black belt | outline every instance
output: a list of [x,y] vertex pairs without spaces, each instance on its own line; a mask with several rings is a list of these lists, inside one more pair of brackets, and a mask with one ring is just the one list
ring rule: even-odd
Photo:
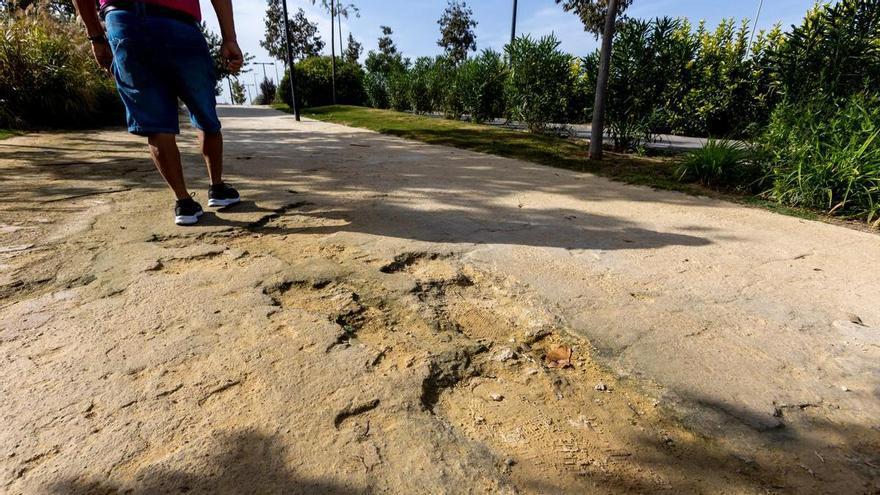
[[178,20],[187,23],[195,24],[198,22],[196,18],[184,12],[174,9],[144,2],[139,2],[132,0],[116,0],[101,7],[101,18],[104,19],[109,12],[119,10],[134,12],[138,9],[137,4],[142,4],[144,12],[148,15],[163,17]]

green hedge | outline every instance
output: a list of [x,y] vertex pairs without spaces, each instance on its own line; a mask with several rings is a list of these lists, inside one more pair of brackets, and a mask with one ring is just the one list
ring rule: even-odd
[[[310,57],[296,64],[296,89],[298,102],[303,107],[318,107],[332,104],[332,66],[331,57]],[[363,105],[367,103],[367,95],[365,89],[365,74],[360,65],[345,62],[337,58],[336,91],[338,104],[353,105]],[[278,98],[289,106],[292,102],[290,94],[289,71],[287,71],[278,89]]]

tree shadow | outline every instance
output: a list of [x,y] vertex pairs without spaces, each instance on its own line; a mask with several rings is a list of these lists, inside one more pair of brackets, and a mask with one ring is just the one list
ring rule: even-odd
[[244,431],[223,437],[216,442],[225,449],[199,463],[204,472],[195,472],[177,469],[172,466],[164,467],[160,464],[146,468],[132,481],[70,479],[61,481],[48,487],[49,492],[61,495],[145,495],[175,493],[199,493],[216,495],[265,494],[330,495],[365,495],[371,492],[330,481],[302,477],[290,469],[284,447],[278,438],[251,431]]
[[[243,127],[227,132],[227,169],[243,178],[240,185],[256,204],[227,212],[221,210],[211,224],[225,224],[234,227],[252,227],[254,222],[243,218],[250,214],[283,215],[292,210],[256,206],[271,203],[312,203],[305,210],[302,204],[296,210],[317,220],[307,227],[274,222],[267,234],[352,232],[429,242],[539,246],[569,249],[653,249],[669,246],[703,246],[711,244],[710,231],[664,231],[651,228],[630,213],[615,214],[612,205],[603,213],[578,209],[591,203],[628,201],[643,203],[706,206],[706,201],[684,195],[621,185],[609,188],[608,181],[588,175],[488,155],[454,152],[445,147],[411,143],[369,132],[319,129],[318,123],[308,121],[291,126],[291,117],[265,108],[222,108],[223,117],[234,125],[236,119],[264,118],[258,131]],[[70,150],[57,146],[42,147],[10,143],[0,150],[0,158],[12,158],[11,163],[0,168],[0,192],[15,188],[12,184],[23,177],[44,177],[28,195],[53,199],[105,194],[119,188],[158,190],[166,187],[153,169],[140,140],[113,141],[112,135],[76,136],[82,145]],[[189,173],[205,174],[201,160],[185,137],[185,164]],[[552,200],[555,204],[517,204],[515,198],[523,192],[538,193],[539,201]],[[119,152],[90,160],[84,149],[115,149]],[[20,203],[23,198],[10,193],[2,195]],[[293,199],[288,190],[304,190]],[[144,155],[133,158],[133,150]]]
[[[607,469],[602,465],[585,476],[602,493],[767,493],[822,494],[834,493],[871,494],[880,493],[880,429],[828,418],[820,414],[794,410],[784,413],[775,429],[763,429],[753,427],[762,419],[763,413],[741,408],[735,412],[736,416],[729,415],[729,406],[705,397],[689,397],[691,401],[727,417],[729,421],[722,427],[696,435],[683,435],[673,441],[656,430],[641,428],[627,451],[609,457],[606,463],[617,465],[618,469]],[[549,476],[545,479],[529,479],[518,487],[528,493],[572,493]],[[691,422],[686,418],[676,418],[687,425]],[[639,419],[634,417],[633,424],[638,425]],[[669,411],[671,418],[677,413]]]

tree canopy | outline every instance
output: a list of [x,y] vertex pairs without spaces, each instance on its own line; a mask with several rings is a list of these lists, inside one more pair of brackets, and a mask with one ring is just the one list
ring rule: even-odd
[[402,55],[398,50],[391,36],[393,32],[391,28],[387,26],[381,26],[383,35],[378,40],[379,52],[370,51],[365,62],[365,65],[368,71],[374,74],[380,74],[387,75],[393,72],[404,70],[409,63],[403,59]]
[[457,64],[466,59],[469,51],[476,51],[477,47],[474,29],[478,24],[473,18],[473,12],[464,1],[450,0],[442,16],[438,21],[442,37],[436,43],[445,50],[447,55],[452,62]]
[[[289,18],[291,40],[290,38],[291,49],[294,59],[302,59],[314,56],[318,56],[323,49],[325,44],[318,33],[318,26],[307,18],[304,10],[300,8],[293,18]],[[280,0],[268,0],[268,6],[265,17],[265,30],[264,39],[260,41],[260,46],[267,50],[270,55],[276,59],[284,61],[287,56],[284,42],[285,36],[283,18],[283,8]]]
[[355,64],[358,63],[360,57],[363,52],[363,48],[361,43],[357,42],[350,32],[348,38],[348,43],[344,53],[344,59],[346,62]]
[[[589,32],[599,35],[603,34],[606,19],[608,12],[609,0],[555,0],[557,4],[562,4],[563,8],[566,12],[573,12],[579,17],[585,28]],[[623,13],[631,4],[633,0],[618,0],[618,22],[624,19]]]

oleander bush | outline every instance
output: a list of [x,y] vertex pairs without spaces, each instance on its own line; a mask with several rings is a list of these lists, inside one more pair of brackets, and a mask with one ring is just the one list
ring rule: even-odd
[[505,115],[504,87],[507,76],[507,67],[501,54],[491,50],[485,50],[479,56],[463,61],[457,72],[457,84],[456,91],[459,96],[463,113],[468,115],[472,121],[480,123]]
[[[300,105],[306,107],[313,107],[324,106],[332,104],[332,62],[330,57],[321,56],[308,58],[296,64],[296,81],[295,88]],[[347,62],[337,59],[336,70],[336,100],[337,104],[356,105],[364,105],[368,99],[364,84],[365,74],[360,65]],[[278,99],[288,105],[292,103],[290,92],[289,72],[287,70],[278,89]]]
[[568,105],[568,93],[573,84],[571,69],[572,57],[559,50],[559,42],[552,34],[537,40],[527,36],[519,37],[506,47],[506,53],[509,66],[509,75],[506,80],[505,89],[508,115],[513,119],[525,123],[530,131],[544,131],[550,123],[563,121]]

